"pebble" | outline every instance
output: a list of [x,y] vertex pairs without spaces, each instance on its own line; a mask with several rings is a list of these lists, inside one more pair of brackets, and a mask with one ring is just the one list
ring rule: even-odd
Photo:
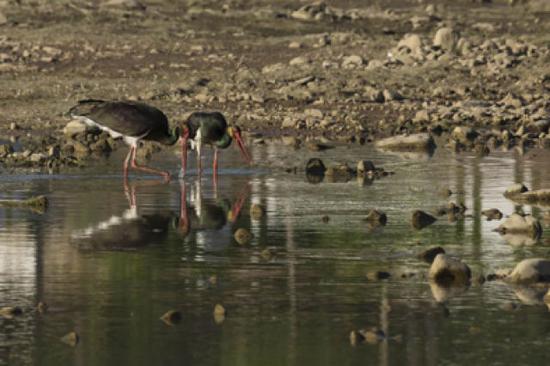
[[253,238],[253,234],[248,230],[244,228],[238,228],[234,234],[234,238],[236,242],[240,245],[245,245],[249,243]]

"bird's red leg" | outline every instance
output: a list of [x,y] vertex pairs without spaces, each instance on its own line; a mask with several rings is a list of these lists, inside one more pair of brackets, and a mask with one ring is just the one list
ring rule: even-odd
[[169,180],[170,176],[170,172],[160,170],[145,166],[138,165],[136,161],[136,156],[137,148],[134,148],[134,152],[131,159],[131,168],[142,171],[160,175],[166,180]]
[[186,131],[182,137],[180,141],[181,141],[181,177],[184,177],[186,173],[187,159],[187,147],[188,135],[188,131]]
[[218,177],[217,173],[218,165],[218,149],[216,148],[214,148],[214,152],[213,171],[213,182],[214,188],[218,189],[217,188],[217,181]]
[[128,177],[128,169],[129,163],[133,154],[134,148],[136,147],[132,146],[131,146],[127,156],[125,159],[123,167],[124,177],[126,180]]

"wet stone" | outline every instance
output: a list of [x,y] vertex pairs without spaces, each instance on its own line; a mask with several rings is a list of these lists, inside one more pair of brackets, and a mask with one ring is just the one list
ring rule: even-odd
[[523,193],[528,191],[528,189],[524,184],[520,183],[517,183],[512,185],[507,188],[504,194],[504,196],[511,196]]
[[412,213],[411,219],[411,223],[414,228],[419,230],[434,223],[437,219],[431,215],[420,210],[417,210]]
[[438,254],[445,254],[445,250],[441,247],[440,246],[436,247],[430,248],[422,252],[417,254],[417,257],[430,264],[432,264],[435,258]]
[[369,211],[365,219],[365,221],[366,221],[373,224],[382,225],[386,225],[387,221],[387,216],[384,212],[376,210],[375,211],[374,209]]
[[19,316],[23,314],[23,312],[21,308],[17,306],[13,307],[4,307],[0,308],[0,317],[10,319],[16,316]]
[[326,168],[324,164],[321,159],[316,158],[312,158],[307,162],[306,167],[306,173],[309,175],[324,175],[326,170]]
[[79,343],[80,339],[79,335],[74,331],[72,331],[62,337],[61,338],[61,342],[62,342],[72,347],[74,347]]
[[450,257],[445,254],[438,254],[435,258],[430,268],[429,273],[430,279],[435,280],[437,283],[445,285],[456,284],[466,284],[470,281],[471,275],[471,270],[467,265],[458,259]]
[[502,234],[523,234],[530,235],[534,237],[542,235],[542,226],[537,219],[530,215],[524,215],[517,213],[512,213],[497,229],[497,231]]
[[260,220],[265,214],[265,209],[262,205],[256,204],[252,204],[250,208],[250,215],[252,219],[256,220]]
[[364,173],[377,170],[373,162],[369,160],[360,160],[357,164],[357,172],[360,173]]
[[160,320],[164,322],[166,324],[171,326],[177,324],[182,320],[182,313],[176,310],[170,310],[163,314],[160,318]]
[[366,276],[368,280],[373,281],[389,279],[391,276],[392,275],[388,272],[384,271],[369,271]]
[[245,245],[249,243],[253,238],[253,234],[248,230],[244,228],[238,228],[234,234],[234,238],[236,242],[240,245]]
[[494,220],[498,220],[502,219],[503,215],[501,211],[495,208],[491,209],[488,209],[481,212],[482,215],[486,217],[488,221]]
[[215,323],[219,325],[220,324],[221,324],[225,321],[226,315],[226,310],[223,305],[219,304],[216,304],[214,308],[213,315]]
[[534,258],[530,259],[526,259],[518,263],[508,278],[511,282],[518,283],[527,283],[546,282],[550,282],[550,260],[543,259],[539,258]]

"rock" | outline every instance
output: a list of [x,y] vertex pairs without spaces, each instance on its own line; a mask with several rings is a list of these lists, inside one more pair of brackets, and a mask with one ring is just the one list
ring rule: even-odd
[[486,216],[489,221],[494,220],[498,220],[502,219],[503,215],[501,211],[495,208],[491,208],[493,209],[488,209],[481,212],[482,215]]
[[258,204],[252,204],[250,208],[250,215],[252,219],[256,220],[260,220],[265,214],[265,210],[263,206]]
[[64,127],[63,132],[67,136],[71,137],[78,134],[82,134],[88,132],[91,128],[85,123],[81,121],[77,120],[73,120],[69,122],[68,122],[66,126]]
[[412,225],[414,228],[419,230],[434,223],[437,219],[431,215],[424,212],[420,210],[415,210],[412,214],[411,221]]
[[13,153],[14,151],[14,150],[11,144],[4,144],[0,145],[0,158],[4,158]]
[[8,20],[6,16],[1,12],[0,13],[0,25],[2,25],[7,24]]
[[454,193],[449,188],[445,187],[444,187],[439,190],[439,195],[443,197],[448,197],[452,195]]
[[324,117],[324,113],[320,110],[315,108],[309,108],[304,111],[304,114],[307,116],[319,119],[321,119]]
[[396,91],[392,91],[387,89],[384,89],[383,92],[383,97],[385,102],[396,101],[400,101],[404,99],[404,98],[400,93]]
[[549,202],[550,202],[550,189],[539,189],[541,190],[528,191],[512,197],[513,200],[517,200],[530,203]]
[[306,174],[311,175],[317,176],[321,176],[325,174],[326,168],[324,164],[321,159],[316,158],[312,158],[307,162],[306,167]]
[[333,148],[333,146],[328,145],[314,142],[312,141],[308,141],[305,145],[308,150],[316,152],[321,151],[327,150]]
[[460,142],[464,144],[467,144],[473,141],[478,135],[478,133],[471,128],[469,127],[462,126],[458,126],[453,129],[452,135],[453,139]]
[[328,223],[330,221],[330,217],[328,215],[324,215],[321,219],[323,223]]
[[374,171],[376,170],[375,166],[372,161],[368,160],[360,160],[357,164],[357,172],[360,173],[364,173]]
[[388,279],[392,276],[391,275],[389,272],[381,271],[369,271],[366,276],[368,280],[373,281]]
[[16,316],[22,315],[23,313],[22,309],[20,307],[14,306],[16,307],[4,307],[0,308],[0,317],[7,318],[5,319],[10,319]]
[[433,42],[434,46],[440,47],[442,49],[446,51],[450,51],[450,52],[454,51],[457,45],[458,41],[460,37],[459,33],[453,29],[449,27],[439,28],[436,33]]
[[417,133],[419,134],[405,135],[400,135],[387,138],[380,140],[376,142],[375,146],[382,149],[402,151],[426,151],[433,150],[436,146],[434,140],[430,134],[426,133]]
[[342,62],[342,67],[345,68],[355,68],[360,66],[363,65],[364,61],[362,57],[358,55],[353,55],[345,57],[344,58]]
[[79,335],[74,331],[72,331],[62,337],[61,338],[60,340],[64,343],[72,347],[74,347],[79,343],[80,339]]
[[297,10],[292,12],[290,15],[291,18],[302,20],[312,20],[319,19],[325,12],[327,8],[326,3],[322,1],[318,1],[311,4],[308,4],[303,6]]
[[469,283],[471,276],[471,270],[466,264],[459,260],[440,253],[441,254],[437,254],[429,270],[429,278],[440,284],[465,284]]
[[160,320],[164,322],[166,324],[170,326],[177,324],[181,321],[182,317],[182,313],[176,310],[170,310],[163,314],[160,318]]
[[420,253],[417,254],[417,257],[430,264],[432,264],[435,258],[438,254],[445,254],[445,250],[441,247],[440,246],[431,248],[425,250]]
[[37,312],[38,312],[42,314],[46,312],[48,308],[48,306],[45,302],[39,301],[36,307]]
[[376,344],[386,339],[386,334],[381,330],[377,328],[372,328],[368,330],[363,329],[351,331],[350,336],[350,343],[355,346],[360,343],[364,343],[365,342],[371,344]]
[[346,164],[337,164],[339,165],[334,165],[327,168],[325,172],[325,178],[330,182],[346,182],[350,180],[356,173]]
[[311,62],[312,61],[308,58],[304,56],[299,56],[290,60],[289,63],[290,66],[298,66],[307,64]]
[[515,283],[525,283],[546,282],[550,281],[550,261],[548,260],[537,258],[530,259],[525,259],[518,263],[512,272],[507,279]]
[[43,162],[46,158],[46,155],[42,153],[32,153],[29,160],[34,163],[39,163]]
[[226,309],[220,304],[216,304],[214,308],[213,314],[214,320],[216,324],[221,324],[225,321],[226,313]]
[[422,50],[423,44],[423,43],[419,35],[415,34],[406,34],[403,39],[400,40],[397,46],[398,49],[407,48],[411,53],[416,54],[420,54]]
[[497,231],[503,234],[525,234],[529,235],[533,237],[539,237],[542,233],[542,227],[539,221],[530,215],[521,215],[517,213],[513,213],[498,227]]
[[369,211],[365,219],[365,221],[369,222],[370,223],[384,226],[387,222],[387,215],[383,212],[374,209]]
[[234,234],[234,238],[237,243],[241,245],[245,245],[249,243],[253,238],[253,234],[248,230],[244,228],[238,228]]
[[385,101],[383,92],[371,86],[366,86],[364,90],[364,95],[367,100],[371,102],[379,103],[383,103]]
[[524,185],[521,183],[517,183],[508,187],[504,193],[504,196],[507,197],[512,196],[523,193],[528,191],[528,188]]
[[106,0],[102,5],[102,6],[109,7],[119,7],[131,10],[139,10],[143,11],[147,8],[137,0]]

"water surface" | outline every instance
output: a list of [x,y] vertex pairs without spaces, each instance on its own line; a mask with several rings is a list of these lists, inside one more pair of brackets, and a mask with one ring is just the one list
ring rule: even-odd
[[[521,181],[533,189],[550,187],[549,151],[533,151],[529,159],[516,152],[499,152],[483,158],[438,150],[433,157],[380,153],[367,146],[344,146],[324,152],[293,151],[278,143],[252,148],[257,167],[243,167],[235,150],[222,154],[220,177],[215,187],[208,169],[200,180],[193,171],[183,182],[162,183],[152,177],[134,177],[125,185],[119,171],[123,153],[85,170],[76,170],[67,174],[0,175],[1,198],[20,198],[46,193],[51,205],[44,215],[22,209],[0,208],[0,306],[21,306],[25,314],[11,319],[0,318],[0,364],[11,365],[173,365],[323,365],[346,364],[414,365],[477,364],[542,364],[550,335],[550,314],[535,289],[517,289],[498,282],[449,291],[431,286],[424,275],[429,267],[414,257],[417,252],[438,244],[468,263],[476,274],[514,266],[521,258],[549,257],[548,208],[516,204],[501,196],[506,186]],[[314,155],[328,162],[352,162],[366,158],[396,174],[373,182],[358,181],[311,184],[302,173],[286,174],[284,166],[301,166]],[[481,210],[496,207],[506,214],[521,210],[544,220],[546,233],[538,241],[509,242],[493,231],[500,222],[482,219]],[[433,225],[418,232],[409,225],[409,217],[414,208],[432,212],[449,201],[465,202],[468,217],[452,222],[443,216]],[[377,326],[391,336],[401,337],[376,344],[349,345],[350,330]],[[382,210],[388,214],[388,225],[372,229],[362,220],[370,207]],[[167,153],[156,155],[151,164],[176,171],[177,156]],[[182,322],[170,327],[158,319],[170,308],[182,311]],[[243,226],[255,235],[250,245],[238,245],[232,233]],[[395,275],[387,281],[367,281],[366,273],[373,270],[388,270]],[[59,341],[61,336],[76,329],[82,341],[74,348]],[[225,320],[218,325],[211,313],[218,302],[228,310]],[[258,220],[250,218],[250,204],[263,204],[267,213]],[[50,307],[44,315],[31,311],[40,300]],[[449,198],[439,195],[442,186],[456,192]],[[417,276],[405,279],[399,273],[417,272]],[[507,310],[511,303],[521,305],[514,311]]]

